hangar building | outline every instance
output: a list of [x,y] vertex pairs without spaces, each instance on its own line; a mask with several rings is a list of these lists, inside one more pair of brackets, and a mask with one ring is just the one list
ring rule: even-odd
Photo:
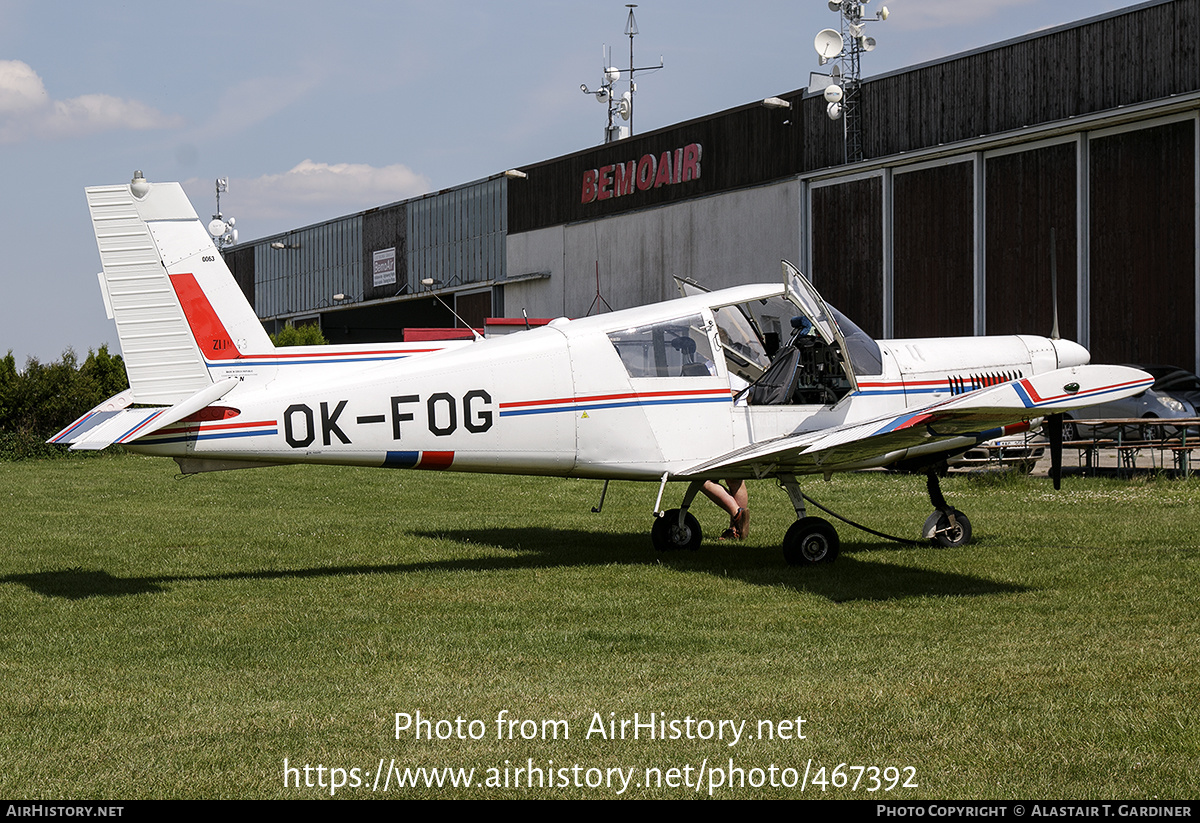
[[1050,332],[1050,269],[1056,261],[1061,333],[1090,347],[1095,362],[1168,363],[1198,369],[1200,361],[1200,0],[1154,1],[862,81],[863,161],[845,164],[841,129],[827,119],[823,96],[803,89],[780,95],[792,109],[768,108],[758,102],[519,168],[524,177],[507,173],[248,243],[226,252],[230,266],[269,330],[285,323],[319,321],[333,343],[395,340],[408,327],[454,325],[454,319],[429,294],[435,291],[474,326],[489,316],[577,316],[675,297],[672,275],[687,276],[714,288],[779,278],[781,258],[797,262],[825,297],[872,334],[888,337]]

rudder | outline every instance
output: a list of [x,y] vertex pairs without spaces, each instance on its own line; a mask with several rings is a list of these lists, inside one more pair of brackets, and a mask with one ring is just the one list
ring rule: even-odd
[[270,353],[274,348],[183,191],[178,183],[146,183],[138,174],[131,184],[88,188],[86,192],[103,268],[100,284],[109,316],[115,321],[135,403],[176,403],[212,384],[207,364],[216,360],[225,363],[251,353]]

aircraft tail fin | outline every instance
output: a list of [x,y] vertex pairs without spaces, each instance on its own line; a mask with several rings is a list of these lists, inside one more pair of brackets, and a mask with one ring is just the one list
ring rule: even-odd
[[86,194],[103,267],[99,280],[109,318],[114,319],[135,403],[174,405],[213,384],[208,365],[274,351],[274,347],[179,184],[146,182],[138,173],[130,184],[88,188]]

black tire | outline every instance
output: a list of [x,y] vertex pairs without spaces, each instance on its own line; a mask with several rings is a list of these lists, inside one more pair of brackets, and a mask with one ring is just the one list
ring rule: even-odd
[[789,565],[798,566],[834,562],[840,550],[840,540],[833,526],[826,520],[816,517],[805,517],[795,522],[786,533],[782,546],[785,560]]
[[651,538],[655,549],[659,551],[671,551],[683,549],[694,551],[700,548],[702,540],[702,531],[696,518],[689,512],[684,514],[683,526],[679,525],[679,509],[673,509],[664,513],[664,515],[656,518],[651,530]]
[[924,532],[933,542],[944,547],[954,548],[968,544],[971,540],[972,534],[972,528],[969,520],[966,515],[957,510],[953,510],[956,525],[951,526],[948,514],[944,512],[936,511],[927,519]]

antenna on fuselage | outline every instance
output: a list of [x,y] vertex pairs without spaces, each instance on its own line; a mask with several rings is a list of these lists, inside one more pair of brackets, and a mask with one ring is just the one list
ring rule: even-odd
[[[440,296],[431,291],[430,295],[441,304],[465,327],[471,331],[474,340],[480,340],[484,339],[475,328],[465,321],[452,307],[442,300]],[[432,278],[426,278],[421,280],[421,284],[427,287],[432,287],[436,281]]]

